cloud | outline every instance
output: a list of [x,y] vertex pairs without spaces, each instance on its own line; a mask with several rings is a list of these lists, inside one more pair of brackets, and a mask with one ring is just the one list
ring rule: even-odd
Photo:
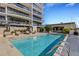
[[68,7],[71,6],[71,7],[75,5],[75,3],[69,3],[64,6]]
[[56,3],[47,3],[46,5],[47,7],[51,7],[56,5]]

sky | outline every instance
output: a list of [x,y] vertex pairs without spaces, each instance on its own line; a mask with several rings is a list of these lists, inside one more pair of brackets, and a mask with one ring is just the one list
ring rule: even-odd
[[44,10],[44,24],[54,24],[61,23],[74,22],[76,23],[77,27],[79,27],[79,4],[71,3],[47,3],[46,5],[45,3]]

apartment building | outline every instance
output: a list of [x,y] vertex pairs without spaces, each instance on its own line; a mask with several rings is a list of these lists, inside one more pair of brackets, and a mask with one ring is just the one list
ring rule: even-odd
[[39,31],[43,21],[42,19],[43,17],[43,4],[39,3],[0,3],[0,28],[1,32],[5,30],[6,28],[11,31],[21,29],[19,30],[23,29],[27,29],[31,31],[35,30],[38,31]]
[[38,33],[40,30],[41,24],[42,26],[43,20],[42,21],[43,18],[43,4],[39,3],[40,4],[36,3],[33,3],[33,23],[34,31],[36,27]]

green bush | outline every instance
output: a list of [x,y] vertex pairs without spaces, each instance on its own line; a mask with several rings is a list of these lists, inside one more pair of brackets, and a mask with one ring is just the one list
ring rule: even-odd
[[63,33],[68,34],[69,34],[70,30],[71,29],[65,28],[63,29]]
[[15,31],[11,31],[11,34],[15,33],[13,32]]
[[41,27],[40,30],[40,32],[44,32],[44,27]]
[[16,30],[12,31],[11,34],[19,35],[16,33]]
[[52,26],[50,25],[46,25],[45,28],[46,33],[47,32],[52,31]]

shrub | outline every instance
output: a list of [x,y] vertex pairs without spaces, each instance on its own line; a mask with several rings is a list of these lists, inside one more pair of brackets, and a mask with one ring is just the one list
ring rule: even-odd
[[11,31],[11,34],[15,33],[13,32],[15,31]]
[[65,28],[63,29],[63,33],[68,34],[69,34],[70,30],[71,29]]
[[18,36],[18,33],[17,35],[16,30],[15,30],[10,33],[13,34],[14,34]]
[[50,25],[46,25],[45,28],[46,32],[52,31],[52,26]]
[[44,32],[44,27],[41,27],[40,30],[40,32]]
[[5,33],[4,35],[3,33],[3,37],[6,37]]

